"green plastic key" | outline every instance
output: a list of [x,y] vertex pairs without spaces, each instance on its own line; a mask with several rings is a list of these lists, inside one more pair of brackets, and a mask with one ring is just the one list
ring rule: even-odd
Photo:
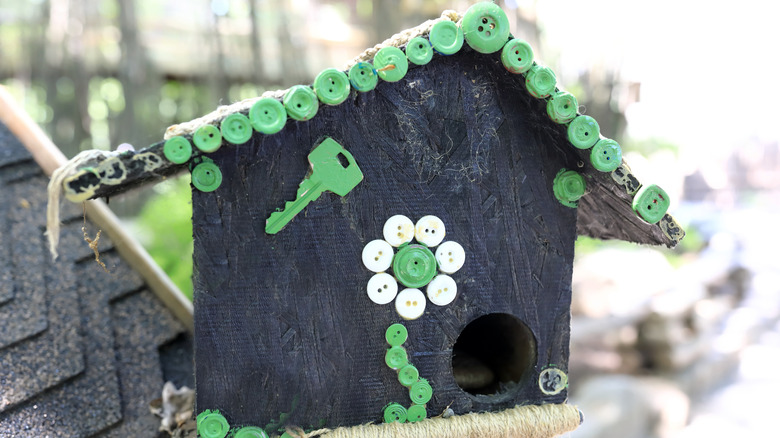
[[363,180],[363,174],[352,155],[332,138],[326,137],[308,156],[311,170],[309,174],[300,184],[296,200],[287,202],[283,210],[271,213],[267,219],[265,231],[269,234],[276,234],[294,217],[310,203],[318,198],[322,192],[329,191],[341,196],[345,196]]

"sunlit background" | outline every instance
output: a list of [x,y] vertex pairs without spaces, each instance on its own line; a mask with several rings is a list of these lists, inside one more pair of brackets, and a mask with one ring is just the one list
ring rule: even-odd
[[[765,1],[506,0],[500,3],[509,16],[513,34],[531,42],[538,59],[556,71],[560,86],[578,96],[581,111],[598,119],[604,135],[619,141],[632,168],[641,181],[660,184],[673,196],[672,212],[689,233],[678,249],[670,250],[579,238],[574,277],[570,400],[584,412],[585,422],[572,437],[662,437],[777,436],[771,403],[780,389],[780,330],[780,274],[778,225],[780,221],[780,132],[778,124],[778,8]],[[138,149],[161,140],[166,126],[198,117],[221,105],[300,83],[308,83],[325,67],[340,67],[363,50],[401,30],[439,16],[444,9],[466,10],[472,1],[292,0],[1,0],[0,5],[0,80],[69,157],[89,148],[111,150],[126,142]],[[184,176],[111,200],[110,205],[138,235],[156,259],[187,294],[191,294],[191,233],[188,176]]]

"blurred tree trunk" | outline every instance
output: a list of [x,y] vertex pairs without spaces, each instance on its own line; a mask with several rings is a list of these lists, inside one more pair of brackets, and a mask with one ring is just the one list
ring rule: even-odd
[[143,102],[153,91],[148,71],[149,68],[143,48],[140,43],[138,35],[138,27],[134,0],[118,1],[120,10],[119,19],[119,24],[121,35],[121,46],[122,56],[119,63],[118,77],[122,85],[125,98],[125,108],[119,115],[111,132],[111,138],[112,148],[121,143],[129,143],[135,146],[146,147],[146,136],[142,135],[137,123],[144,118],[137,113],[139,106],[143,109]]
[[251,23],[251,42],[253,61],[253,69],[251,77],[256,85],[262,84],[264,79],[262,56],[262,47],[259,32],[259,21],[260,17],[259,12],[258,0],[249,0]]
[[312,81],[314,79],[308,77],[306,66],[306,52],[305,47],[299,44],[295,45],[290,28],[291,16],[287,2],[280,3],[279,12],[279,25],[277,31],[281,52],[282,72],[281,83],[285,86]]
[[217,105],[230,104],[228,93],[229,87],[224,62],[224,54],[222,36],[219,30],[220,17],[212,14],[212,26],[211,30],[212,34],[210,39],[213,43],[212,48],[212,58],[215,60],[210,64],[209,87],[212,96],[211,101]]
[[401,30],[401,19],[400,2],[392,2],[384,0],[373,0],[373,24],[372,28],[374,29],[373,42],[370,46],[377,44],[392,36]]

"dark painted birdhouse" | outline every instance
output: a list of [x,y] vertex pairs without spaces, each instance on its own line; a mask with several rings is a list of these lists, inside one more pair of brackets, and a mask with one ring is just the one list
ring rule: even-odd
[[[554,72],[534,60],[530,45],[510,35],[506,15],[492,2],[472,6],[462,18],[453,12],[406,32],[363,54],[345,70],[327,69],[309,86],[298,86],[224,108],[201,119],[168,129],[168,140],[145,151],[110,158],[69,178],[64,188],[72,199],[103,195],[188,165],[192,172],[195,255],[195,299],[197,411],[219,410],[201,415],[201,429],[218,436],[230,426],[256,426],[273,435],[295,425],[304,431],[386,422],[457,422],[464,414],[512,412],[519,405],[562,405],[567,397],[572,262],[577,234],[673,246],[683,233],[667,211],[668,195],[656,186],[642,187],[622,160],[620,145],[600,136],[597,121],[578,113],[577,98],[557,87]],[[416,436],[435,436],[427,429]]]

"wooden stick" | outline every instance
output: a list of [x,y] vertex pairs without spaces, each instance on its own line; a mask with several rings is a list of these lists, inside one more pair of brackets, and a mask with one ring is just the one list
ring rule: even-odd
[[[86,210],[88,218],[110,236],[118,252],[143,278],[152,291],[190,331],[194,332],[193,305],[154,261],[142,246],[126,232],[115,215],[102,200],[98,200],[86,201]],[[39,127],[14,100],[4,87],[0,85],[0,119],[30,152],[35,160],[48,176],[68,160]]]

